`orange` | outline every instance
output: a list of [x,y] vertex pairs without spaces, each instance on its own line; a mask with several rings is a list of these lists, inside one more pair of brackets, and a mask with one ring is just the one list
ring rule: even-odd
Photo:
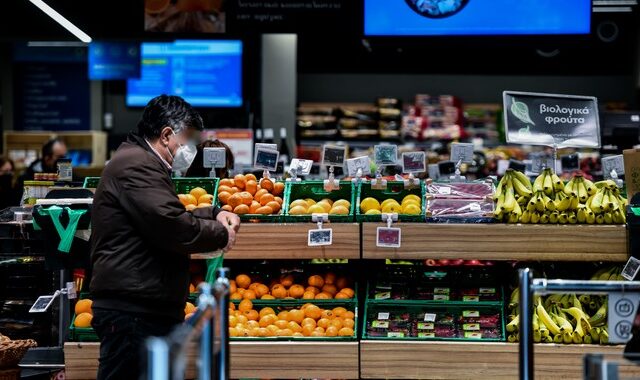
[[189,284],[189,293],[194,293],[196,292],[196,288],[193,284]]
[[274,286],[271,290],[271,294],[276,298],[280,299],[281,298],[286,298],[288,295],[287,289],[282,285],[274,285]]
[[292,336],[294,332],[290,329],[286,328],[286,329],[281,330],[276,333],[276,336]]
[[293,321],[289,321],[291,322],[288,322],[287,328],[294,332],[302,332],[302,327],[297,323]]
[[336,294],[334,298],[337,299],[349,299],[352,297],[350,297],[345,293],[341,291]]
[[296,309],[292,309],[291,311],[290,309],[288,316],[288,320],[291,321],[301,324],[305,317],[305,311],[300,310]]
[[245,190],[253,196],[257,191],[257,187],[258,185],[256,181],[252,180],[248,180],[246,183]]
[[186,194],[178,194],[179,201],[185,206],[191,204],[188,199]]
[[243,296],[239,293],[235,292],[231,294],[230,297],[231,300],[242,300],[243,298]]
[[237,206],[236,206],[233,211],[235,213],[239,215],[248,214],[250,211],[248,206],[244,204],[242,204]]
[[321,317],[322,311],[318,306],[314,305],[309,305],[304,311],[306,317],[311,318],[315,320],[317,320]]
[[221,184],[218,188],[218,194],[220,194],[222,192],[226,192],[232,194],[235,192],[232,189],[233,185],[228,186],[224,185]]
[[239,315],[237,315],[238,324],[243,324],[243,325],[248,323],[248,319],[245,315],[241,314]]
[[87,313],[92,314],[92,301],[89,299],[82,299],[77,302],[75,306],[75,311],[76,315],[84,313]]
[[238,288],[237,290],[237,294],[238,293],[241,295],[245,294],[244,293],[247,289],[242,288]]
[[274,199],[274,201],[278,202],[282,207],[283,201],[283,199],[281,197],[277,196],[275,196]]
[[283,311],[279,312],[277,316],[279,320],[283,320],[288,321],[288,314],[289,312],[285,310],[286,311]]
[[270,307],[265,307],[261,309],[259,313],[260,317],[264,317],[266,315],[272,315],[275,317],[276,314],[274,310]]
[[307,307],[312,306],[314,305],[311,303],[305,303],[300,309],[304,311],[304,309],[305,311]]
[[259,326],[259,322],[256,321],[258,320],[249,320],[246,324],[248,328],[252,329],[254,328],[258,328]]
[[277,182],[273,185],[273,189],[272,194],[277,196],[282,195],[284,191],[285,185],[283,182]]
[[301,285],[299,285],[295,284],[297,285],[292,285],[289,289],[289,295],[294,298],[302,298],[303,295],[305,291],[303,286]]
[[269,193],[268,191],[264,189],[261,189],[257,191],[254,196],[254,199],[259,202],[262,196]]
[[239,174],[234,177],[234,185],[240,189],[244,189],[246,186],[246,180],[244,175],[240,174]]
[[257,337],[258,335],[258,333],[259,327],[256,327],[249,329],[249,336],[253,337]]
[[258,329],[257,336],[260,337],[267,337],[269,334],[269,330],[263,327],[262,327]]
[[305,291],[303,294],[302,298],[305,299],[315,299],[315,293],[310,291]]
[[213,204],[213,195],[209,194],[204,194],[198,198],[198,204],[202,203],[206,203]]
[[343,327],[338,331],[338,335],[344,337],[349,337],[354,335],[354,331],[353,328],[347,327]]
[[260,327],[266,327],[272,324],[276,321],[276,319],[275,315],[264,315],[259,319],[259,323]]
[[354,290],[353,290],[350,288],[345,287],[340,290],[340,292],[346,294],[349,298],[353,298],[355,294]]
[[259,298],[261,299],[264,300],[271,300],[275,299],[275,297],[269,294],[266,294]]
[[272,325],[267,326],[267,328],[270,332],[270,336],[274,336],[277,331],[280,330],[278,327],[272,324]]
[[244,191],[242,192],[239,193],[239,194],[242,199],[243,203],[248,206],[250,206],[252,203],[253,199],[253,195],[248,192]]
[[280,279],[280,284],[281,284],[286,287],[289,287],[293,285],[294,281],[294,277],[291,275],[285,275],[287,276],[282,276]]
[[229,329],[229,336],[232,337],[238,337],[239,335],[237,328],[231,327]]
[[337,307],[332,310],[333,314],[337,317],[342,317],[347,311],[347,309],[343,307]]
[[354,312],[350,311],[347,311],[342,315],[343,319],[355,319],[355,316]]
[[92,315],[93,314],[87,313],[82,313],[77,315],[74,322],[74,326],[77,327],[82,328],[86,328],[91,327]]
[[255,293],[257,298],[261,298],[269,293],[269,289],[266,285],[262,284],[258,284],[254,290]]
[[259,319],[259,315],[257,311],[253,310],[247,310],[249,311],[245,311],[244,314],[247,318],[248,320],[252,321],[256,321]]
[[274,325],[280,329],[284,329],[287,328],[288,322],[288,321],[280,319],[274,322]]
[[190,314],[194,312],[195,312],[196,308],[192,303],[188,302],[186,302],[184,310],[185,315],[186,314]]
[[248,289],[256,291],[255,290],[255,288],[261,283],[256,282],[252,282],[254,283],[251,283],[249,287],[248,288]]
[[145,12],[148,14],[156,14],[161,13],[166,10],[169,6],[170,4],[170,0],[145,0],[144,3],[145,8]]
[[200,187],[195,187],[188,193],[191,195],[196,199],[198,199],[204,195],[208,194],[206,190]]
[[234,208],[234,209],[238,206],[242,204],[243,204],[243,199],[240,195],[239,193],[235,193],[228,198],[227,204]]
[[339,330],[335,327],[334,326],[330,326],[326,329],[325,334],[328,337],[334,337],[338,336],[338,334]]
[[353,328],[355,324],[354,320],[352,319],[344,319],[343,322],[343,328]]
[[332,310],[324,309],[321,314],[321,318],[332,319],[336,317],[333,314]]
[[232,189],[232,193],[238,193],[242,190],[238,188],[239,187],[234,186],[230,189]]
[[273,210],[271,207],[267,206],[263,206],[255,210],[256,215],[257,214],[268,215],[273,214]]
[[324,280],[321,276],[317,275],[313,275],[308,278],[308,284],[309,286],[313,286],[317,288],[322,288],[324,285]]
[[332,298],[337,293],[337,289],[335,285],[329,284],[325,284],[322,288],[322,292],[328,293],[332,295]]
[[325,333],[325,329],[321,327],[317,327],[313,330],[315,331],[323,334]]
[[338,329],[338,330],[342,328],[343,326],[342,320],[338,318],[336,318],[331,320],[331,326],[332,326]]
[[267,178],[263,178],[260,182],[260,184],[261,188],[266,190],[269,192],[270,192],[274,189],[274,185],[272,181],[271,180]]
[[233,316],[229,316],[229,323],[228,321],[229,327],[236,327],[238,325],[238,321],[237,317]]
[[302,328],[302,334],[307,337],[311,336],[314,331],[315,327],[311,325],[303,325]]
[[336,276],[334,273],[328,272],[330,273],[325,274],[324,279],[325,284],[334,284],[336,280]]
[[258,182],[257,181],[257,179],[255,175],[251,173],[245,175],[245,179],[246,181],[250,181],[250,180]]
[[256,214],[256,210],[261,207],[260,203],[254,200],[253,199],[252,203],[249,208],[250,212],[250,214]]
[[317,327],[321,327],[321,328],[325,329],[329,327],[331,322],[328,318],[320,318],[317,323]]
[[243,298],[249,300],[256,299],[256,293],[252,290],[248,289],[250,290],[246,290],[243,294]]
[[182,203],[186,206],[190,204],[195,205],[197,205],[197,198],[190,194],[185,194],[184,197],[184,202],[186,202],[187,203]]
[[251,300],[247,299],[243,299],[239,304],[238,306],[238,310],[242,312],[248,311],[253,309],[253,304]]
[[342,289],[346,288],[350,285],[350,281],[346,278],[344,277],[340,277],[336,280],[335,285],[336,285],[338,289]]
[[315,319],[307,317],[308,318],[304,318],[301,324],[302,326],[311,325],[312,325],[315,330],[316,324],[317,326]]
[[196,209],[197,207],[196,205],[190,204],[186,206],[185,207],[186,211],[189,211],[190,212]]
[[323,332],[315,331],[311,334],[311,337],[323,337],[326,335]]
[[305,290],[305,292],[312,292],[315,294],[313,295],[320,293],[320,290],[317,288],[312,286],[308,286]]
[[212,207],[212,204],[210,203],[202,202],[204,203],[199,203],[197,207],[197,208]]
[[251,279],[248,275],[244,274],[239,274],[241,275],[236,276],[235,281],[238,287],[246,289],[251,285]]
[[233,180],[229,178],[224,178],[226,179],[221,179],[219,183],[219,190],[221,186],[226,186],[230,188],[234,186],[234,182]]
[[229,302],[229,308],[230,310],[234,310],[235,311],[236,309],[235,304],[234,304],[231,302]]
[[273,210],[274,213],[277,213],[281,208],[281,204],[275,201],[270,201],[264,206],[269,207]]
[[321,292],[315,296],[315,299],[331,299],[334,297],[330,294],[325,292]]
[[233,208],[231,206],[227,205],[224,205],[220,208],[223,210],[229,212],[233,212]]
[[270,202],[274,201],[275,199],[273,195],[267,193],[261,196],[259,201],[262,206],[264,206],[268,204]]

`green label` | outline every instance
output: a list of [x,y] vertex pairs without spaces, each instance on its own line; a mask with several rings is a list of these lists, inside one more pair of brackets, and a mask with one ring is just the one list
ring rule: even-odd
[[418,337],[421,338],[435,338],[435,333],[430,333],[420,332],[419,334],[418,332]]
[[466,302],[479,302],[479,296],[463,296],[463,301]]
[[422,330],[433,330],[434,328],[434,323],[429,323],[421,322],[417,324],[417,329]]
[[440,288],[436,287],[438,288],[434,288],[434,294],[449,294],[450,292],[450,288]]
[[476,331],[480,330],[480,324],[476,323],[466,323],[468,324],[463,324],[463,330],[468,331]]
[[466,311],[463,311],[462,315],[467,318],[470,317],[479,317],[480,314],[479,311],[475,310],[465,310]]
[[476,339],[481,339],[482,337],[482,333],[478,332],[465,332],[464,336],[465,338]]
[[372,323],[372,327],[375,328],[383,328],[385,329],[389,327],[389,322],[387,321],[373,321]]
[[387,337],[392,338],[404,338],[405,336],[406,335],[402,332],[388,332],[387,335]]
[[480,294],[494,294],[496,293],[496,289],[494,288],[480,288],[479,291]]
[[378,292],[380,293],[376,293],[374,297],[377,300],[381,300],[390,299],[391,297],[391,293],[389,292]]
[[448,301],[449,299],[449,295],[441,294],[434,294],[434,296],[433,300],[436,301]]

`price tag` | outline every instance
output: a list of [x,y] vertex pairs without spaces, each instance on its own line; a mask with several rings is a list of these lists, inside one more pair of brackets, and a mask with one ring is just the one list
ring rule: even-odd
[[616,170],[615,171],[618,177],[624,176],[624,162],[623,155],[615,155],[613,156],[609,156],[602,158],[602,167],[603,175],[605,179],[613,179],[612,175],[612,171]]
[[463,330],[468,331],[479,331],[480,329],[480,324],[476,323],[466,323],[468,324],[463,324]]
[[276,171],[278,163],[279,156],[279,152],[276,150],[263,147],[256,147],[256,153],[254,159],[254,168],[259,169],[271,171]]
[[404,338],[405,336],[406,335],[402,332],[388,332],[387,335],[387,337],[392,338]]
[[436,314],[432,313],[425,313],[423,320],[426,322],[435,322],[436,320]]
[[68,299],[76,299],[77,297],[77,291],[75,282],[67,282],[66,285],[67,291],[67,295]]
[[608,294],[608,321],[609,343],[625,343],[631,339],[633,323],[636,316],[638,307],[640,300],[640,293],[624,292],[616,292]]
[[208,168],[222,168],[226,167],[226,152],[225,148],[205,147],[203,150],[203,167]]
[[463,302],[479,302],[479,296],[463,296]]
[[377,247],[388,248],[401,248],[401,228],[377,227],[376,236],[376,243]]
[[389,327],[389,322],[387,321],[373,321],[372,323],[372,327],[375,328],[380,328],[385,329]]
[[346,157],[346,146],[324,145],[323,148],[322,164],[325,166],[336,166],[343,167]]
[[443,186],[438,188],[438,193],[441,194],[446,195],[450,195],[451,193],[451,188],[449,187]]
[[429,178],[436,180],[439,178],[440,178],[440,169],[438,164],[429,164],[428,167],[428,174]]
[[429,332],[430,333],[421,332],[419,334],[418,332],[418,337],[421,338],[435,338],[435,333]]
[[434,294],[433,300],[436,301],[447,301],[450,299],[449,295],[441,294]]
[[479,203],[472,203],[468,205],[470,206],[469,207],[470,211],[475,212],[479,212],[481,211],[481,207]]
[[422,173],[426,171],[426,157],[425,152],[406,152],[402,154],[402,159],[403,173]]
[[507,169],[511,168],[510,167],[510,160],[498,160],[497,165],[497,169],[496,171],[499,176],[501,176],[505,174]]
[[379,292],[375,294],[374,299],[379,300],[391,299],[391,293],[389,292]]
[[397,164],[398,148],[396,145],[374,145],[374,161],[377,166],[393,166]]
[[468,318],[475,317],[479,317],[480,315],[479,311],[477,310],[466,310],[462,312],[463,316],[463,317]]
[[630,281],[633,281],[636,277],[638,273],[640,270],[640,260],[632,256],[629,259],[622,271],[621,275],[626,279]]
[[322,229],[312,229],[308,231],[308,246],[325,246],[332,245],[332,228],[324,228]]
[[47,310],[51,305],[57,295],[56,294],[52,295],[40,296],[32,306],[29,311],[29,313],[39,313],[47,311]]
[[531,172],[537,174],[542,173],[544,168],[555,168],[555,163],[552,157],[540,154],[531,154]]
[[467,331],[466,333],[465,331],[464,337],[470,339],[482,339],[482,333],[478,332],[471,332]]
[[464,163],[473,163],[474,147],[472,143],[451,143],[451,160],[455,163],[461,162]]
[[291,168],[296,170],[296,175],[300,175],[305,176],[310,174],[313,164],[313,160],[310,160],[294,158],[291,162],[290,167]]
[[494,288],[479,288],[479,293],[482,294],[494,294],[496,293],[496,289]]
[[450,288],[441,288],[437,287],[435,288],[434,289],[434,294],[449,294],[450,292]]
[[358,176],[358,171],[360,171],[360,176],[365,176],[371,174],[371,169],[370,160],[368,156],[363,156],[355,158],[346,160],[348,176],[354,177]]
[[417,329],[420,330],[433,330],[435,326],[434,323],[427,323],[421,322],[417,324]]
[[380,312],[379,311],[377,320],[388,320],[390,316],[390,313],[388,312]]

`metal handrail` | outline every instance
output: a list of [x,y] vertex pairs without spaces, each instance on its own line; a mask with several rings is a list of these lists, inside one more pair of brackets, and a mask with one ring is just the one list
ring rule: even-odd
[[531,270],[529,268],[519,269],[520,296],[519,300],[520,314],[519,371],[520,380],[534,380],[533,330],[532,325],[532,300],[535,293],[542,294],[564,292],[599,293],[635,291],[640,291],[640,282],[618,281],[596,281],[562,280],[533,279]]
[[[199,380],[211,380],[216,379],[225,380],[229,377],[228,315],[229,289],[228,268],[220,268],[218,272],[218,277],[214,284],[202,283],[198,286],[199,294],[197,308],[193,316],[184,323],[176,327],[171,333],[164,337],[152,337],[147,340],[147,353],[148,359],[147,378],[151,380],[179,380],[184,378],[186,366],[186,354],[187,344],[200,336],[199,355],[197,362]],[[217,330],[220,335],[217,346],[215,336]]]

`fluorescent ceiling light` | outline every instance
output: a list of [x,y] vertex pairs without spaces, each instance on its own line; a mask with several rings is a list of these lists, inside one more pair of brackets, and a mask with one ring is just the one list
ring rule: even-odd
[[41,0],[28,0],[33,4],[58,23],[70,32],[84,43],[90,43],[92,40],[92,38],[81,30],[59,13]]
[[28,47],[84,47],[88,45],[84,42],[76,41],[29,41],[27,44]]

